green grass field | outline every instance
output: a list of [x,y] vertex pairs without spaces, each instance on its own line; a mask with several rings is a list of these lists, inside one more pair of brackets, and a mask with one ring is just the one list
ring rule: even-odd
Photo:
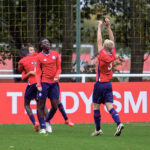
[[95,128],[94,124],[75,124],[75,126],[74,127],[70,127],[64,124],[52,124],[53,129],[53,133],[52,134],[44,135],[40,135],[37,131],[37,133],[34,132],[31,124],[20,124],[0,125],[0,150],[150,150],[150,123],[127,123],[125,124],[125,128],[122,133],[123,134],[119,137],[114,137],[114,133],[116,128],[116,125],[111,123],[103,124],[102,123],[102,127],[104,134],[105,135],[94,137],[90,136],[91,132],[93,132]]

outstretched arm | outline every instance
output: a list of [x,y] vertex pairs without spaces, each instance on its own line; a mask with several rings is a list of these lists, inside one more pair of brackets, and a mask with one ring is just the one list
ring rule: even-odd
[[98,23],[97,37],[97,42],[98,48],[98,52],[100,52],[103,46],[102,45],[102,37],[101,30],[102,26],[102,22],[101,19]]
[[105,25],[107,29],[109,37],[110,40],[114,41],[114,36],[110,26],[110,21],[107,17],[105,20]]

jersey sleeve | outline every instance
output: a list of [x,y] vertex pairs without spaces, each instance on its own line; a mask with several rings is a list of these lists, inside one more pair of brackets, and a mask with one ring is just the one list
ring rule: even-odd
[[39,54],[36,58],[36,64],[37,62],[36,67],[36,75],[35,76],[37,84],[37,87],[41,87],[41,66],[40,68],[41,63],[40,65]]
[[20,60],[19,63],[18,67],[18,71],[21,73],[24,69],[22,60]]
[[58,78],[61,72],[61,66],[60,57],[58,53],[57,54],[56,65],[57,69],[56,74],[54,78]]
[[26,80],[28,77],[26,73],[25,72],[24,70],[22,73],[22,80]]

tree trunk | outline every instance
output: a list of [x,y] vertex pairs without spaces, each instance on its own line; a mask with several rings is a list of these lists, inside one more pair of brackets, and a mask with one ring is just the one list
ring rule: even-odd
[[[140,31],[141,32],[143,27],[143,23],[141,15],[141,7],[140,9],[141,5],[139,3],[138,5],[138,0],[132,1],[132,0],[130,1],[131,5],[131,12],[132,10],[131,15],[132,13],[131,18],[132,16],[131,21],[131,26],[133,33],[132,31],[131,44],[131,66],[130,73],[136,73],[134,74],[143,73],[144,56],[144,51],[143,47],[144,43],[142,43],[142,39],[141,35]],[[137,77],[135,78],[130,78],[129,81],[132,82],[138,82],[142,81],[142,77]]]
[[[27,8],[27,28],[26,33],[27,31],[26,37],[25,37],[20,36],[23,29],[23,27],[18,27],[20,26],[17,24],[16,23],[18,18],[20,17],[22,20],[22,17],[20,16],[15,16],[14,18],[14,22],[13,22],[11,27],[10,30],[11,34],[14,39],[16,48],[15,49],[15,54],[13,58],[13,63],[14,73],[17,74],[18,72],[18,63],[20,59],[19,52],[21,48],[23,45],[24,44],[30,43],[33,44],[37,43],[37,36],[38,38],[37,33],[37,29],[36,25],[37,27],[36,17],[35,0],[27,0],[27,4],[26,2]],[[18,11],[22,11],[16,9],[16,14],[18,13],[19,15]],[[15,81],[19,81],[22,79],[16,79],[15,77]],[[21,30],[19,29],[21,28]],[[23,39],[24,38],[24,41]]]
[[46,27],[47,21],[46,23],[47,15],[47,6],[48,8],[47,4],[48,0],[36,0],[36,11],[37,25],[37,32],[38,30],[37,35],[40,39],[42,37],[46,37],[45,30],[46,32]]
[[35,6],[36,8],[36,4],[35,1],[37,0],[27,0],[27,39],[28,43],[34,44],[37,43],[38,39],[37,32],[37,25],[36,14],[36,10]]
[[71,0],[64,0],[64,4],[63,19],[64,23],[63,21],[63,35],[62,52],[62,60],[61,64],[62,68],[62,73],[71,73],[72,67],[72,55],[73,51],[72,53],[73,47],[73,19],[73,1]]

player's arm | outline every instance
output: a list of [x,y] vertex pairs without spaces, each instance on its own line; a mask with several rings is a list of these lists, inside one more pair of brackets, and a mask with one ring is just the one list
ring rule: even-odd
[[57,81],[59,78],[60,73],[61,75],[61,64],[59,56],[59,53],[56,60],[56,64],[57,70],[56,74],[54,78],[54,81]]
[[36,63],[37,61],[36,70],[36,74],[35,75],[37,84],[37,88],[40,92],[42,90],[41,83],[41,74],[40,61],[38,57],[37,56]]
[[107,17],[105,20],[105,25],[107,29],[109,37],[109,39],[113,41],[114,43],[114,36],[110,26],[110,21]]
[[25,72],[24,70],[22,73],[22,80],[26,80],[28,77],[28,76]]
[[22,73],[22,80],[26,80],[30,75],[35,75],[35,71],[31,71],[27,73],[26,74],[24,70]]
[[97,37],[98,53],[99,52],[101,51],[103,46],[102,45],[102,36],[101,32],[102,26],[102,22],[101,19],[98,23]]
[[[110,40],[114,42],[114,38],[113,31],[111,30],[110,21],[108,18],[106,18],[104,23],[107,29],[109,37]],[[112,56],[111,59],[115,60],[115,43],[114,43],[114,47],[112,51],[111,52]]]
[[21,73],[24,69],[22,61],[20,59],[18,67],[18,71]]

